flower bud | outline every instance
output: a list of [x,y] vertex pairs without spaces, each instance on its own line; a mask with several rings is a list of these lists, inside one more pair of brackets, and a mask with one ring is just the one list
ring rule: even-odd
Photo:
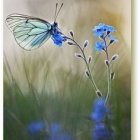
[[84,44],[84,48],[86,48],[88,46],[89,42],[88,40],[85,40]]
[[82,56],[83,55],[79,53],[75,53],[75,57],[81,58]]
[[109,61],[107,60],[105,60],[105,65],[109,66]]
[[74,33],[75,32],[71,31],[70,32],[71,37],[74,37]]
[[71,42],[67,42],[69,46],[70,45],[75,45],[75,44]]
[[89,56],[88,59],[88,63],[91,63],[92,59],[92,56]]
[[96,94],[99,96],[97,97],[102,97],[102,93],[98,90],[97,89]]
[[118,59],[120,57],[118,56],[120,55],[116,54],[112,56],[111,60],[114,61]]

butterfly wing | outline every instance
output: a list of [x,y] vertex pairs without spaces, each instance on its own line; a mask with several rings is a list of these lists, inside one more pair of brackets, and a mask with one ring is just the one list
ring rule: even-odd
[[7,17],[6,22],[11,31],[12,31],[15,38],[15,39],[19,45],[20,46],[24,49],[27,50],[31,50],[37,48],[38,48],[51,37],[50,28],[51,30],[51,24],[46,21],[41,19],[28,16],[24,15],[16,14],[12,14]]

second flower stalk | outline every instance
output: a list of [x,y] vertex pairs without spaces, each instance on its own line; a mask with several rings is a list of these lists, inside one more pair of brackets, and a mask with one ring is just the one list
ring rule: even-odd
[[98,88],[91,73],[90,65],[89,64],[91,63],[92,59],[92,57],[90,56],[87,57],[85,53],[85,48],[87,48],[89,44],[89,41],[87,40],[86,39],[83,45],[84,46],[79,45],[75,40],[74,37],[74,33],[71,31],[70,33],[71,37],[66,37],[68,42],[68,46],[69,45],[77,46],[79,48],[80,52],[81,53],[75,53],[75,55],[77,58],[81,58],[85,63],[86,67],[85,74],[89,79],[90,80],[93,87],[95,91],[97,96],[100,97],[102,97],[102,93],[101,92]]

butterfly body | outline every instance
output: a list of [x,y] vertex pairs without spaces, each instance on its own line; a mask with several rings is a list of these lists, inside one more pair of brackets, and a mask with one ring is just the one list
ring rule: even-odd
[[54,34],[57,29],[58,31],[58,23],[57,22],[53,22],[55,23],[51,24],[51,29],[50,30],[51,34]]

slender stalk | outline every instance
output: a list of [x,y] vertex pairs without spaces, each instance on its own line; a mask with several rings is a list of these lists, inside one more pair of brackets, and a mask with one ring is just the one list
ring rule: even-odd
[[106,98],[106,102],[107,102],[111,93],[111,81],[110,76],[111,72],[110,65],[109,58],[107,50],[105,51],[107,59],[109,63],[107,67],[108,75],[108,90]]
[[[77,46],[80,50],[83,56],[84,57],[82,57],[85,63],[89,74],[89,78],[95,91],[98,91],[99,90],[95,82],[91,73],[91,71],[88,63],[86,57],[84,50],[84,47],[82,50],[82,48],[74,39],[74,38],[65,37],[68,39],[73,42],[75,46]],[[97,95],[98,97],[100,96],[98,95]]]
[[108,76],[107,75],[108,79],[107,77],[108,81],[108,89],[105,101],[107,103],[109,99],[111,92],[111,78],[110,77],[111,73],[111,69],[110,60],[107,48],[108,47],[106,41],[104,37],[103,39],[105,43],[105,47],[106,46],[104,50],[104,53],[105,51],[107,61],[109,62],[107,66]]

